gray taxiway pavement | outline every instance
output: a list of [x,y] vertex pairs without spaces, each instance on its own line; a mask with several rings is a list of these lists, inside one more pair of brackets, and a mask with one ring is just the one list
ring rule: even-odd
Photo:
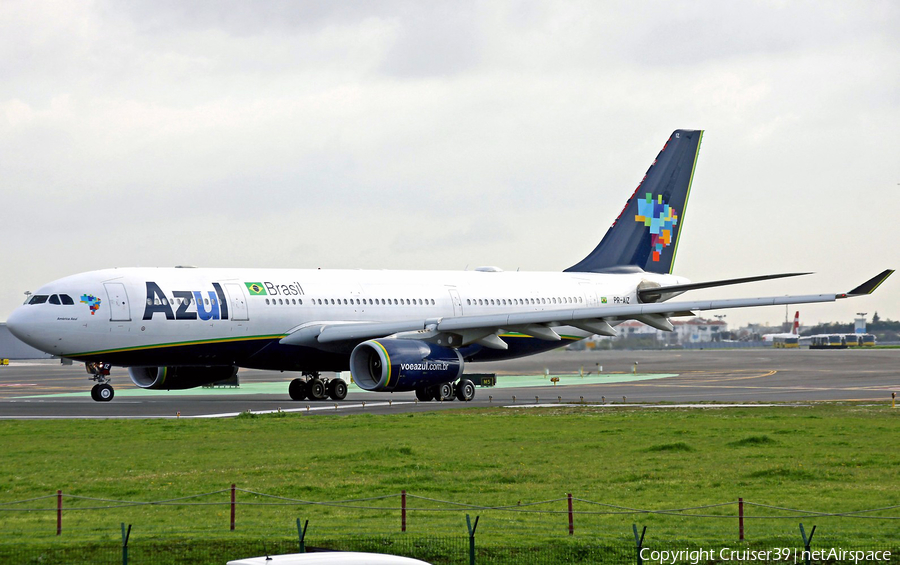
[[[190,391],[143,391],[133,385],[124,369],[114,369],[112,382],[117,396],[110,402],[92,402],[88,393],[92,384],[81,365],[63,366],[54,361],[16,362],[0,368],[0,419],[203,417],[227,416],[249,411],[295,411],[305,414],[387,413],[455,408],[576,402],[623,404],[653,403],[728,403],[850,401],[890,401],[892,392],[900,392],[900,350],[776,350],[771,348],[736,350],[604,351],[558,351],[512,361],[466,365],[468,373],[498,373],[498,387],[478,388],[474,402],[416,402],[413,393],[368,393],[353,388],[344,401],[291,401],[286,390],[292,374],[241,369],[239,389],[194,389]],[[554,386],[544,375],[560,376],[560,383]]]

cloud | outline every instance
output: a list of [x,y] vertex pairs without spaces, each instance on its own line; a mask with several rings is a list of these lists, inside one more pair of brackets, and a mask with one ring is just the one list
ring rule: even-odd
[[[551,271],[573,265],[597,243],[671,131],[677,128],[707,129],[677,265],[679,272],[698,280],[801,268],[816,270],[838,289],[870,274],[896,256],[890,223],[872,219],[883,210],[898,209],[898,115],[900,52],[896,33],[900,10],[894,3],[606,3],[224,2],[130,2],[0,3],[0,75],[0,193],[5,214],[0,236],[9,243],[0,282],[0,319],[18,303],[21,292],[59,276],[103,266],[194,264],[209,266],[456,268],[483,264]],[[742,230],[733,229],[728,215],[735,209],[754,219]],[[884,304],[900,303],[887,284]],[[825,314],[838,318],[845,313],[836,306]],[[900,318],[885,305],[881,316]]]

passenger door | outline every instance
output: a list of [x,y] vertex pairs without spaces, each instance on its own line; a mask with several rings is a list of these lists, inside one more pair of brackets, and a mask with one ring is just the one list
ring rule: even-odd
[[229,308],[230,316],[233,321],[246,321],[249,319],[247,302],[240,284],[232,282],[222,284],[228,297],[229,303]]
[[130,308],[124,284],[113,282],[103,283],[109,300],[110,312],[110,321],[131,321]]

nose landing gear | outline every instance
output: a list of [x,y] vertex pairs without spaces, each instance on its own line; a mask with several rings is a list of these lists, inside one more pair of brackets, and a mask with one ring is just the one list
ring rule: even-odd
[[109,384],[110,380],[109,376],[111,367],[110,363],[96,362],[85,363],[86,370],[90,376],[89,378],[97,382],[91,389],[91,397],[94,401],[103,402],[107,402],[113,399],[114,395],[114,388]]

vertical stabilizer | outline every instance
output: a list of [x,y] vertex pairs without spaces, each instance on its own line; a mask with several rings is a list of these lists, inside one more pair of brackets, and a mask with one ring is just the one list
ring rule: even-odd
[[676,130],[670,137],[598,246],[583,261],[565,270],[579,272],[600,272],[621,270],[625,268],[638,268],[647,272],[671,273],[681,230],[684,224],[685,213],[702,136],[702,130]]
[[795,314],[794,321],[790,333],[794,335],[799,335],[799,311],[796,311]]

